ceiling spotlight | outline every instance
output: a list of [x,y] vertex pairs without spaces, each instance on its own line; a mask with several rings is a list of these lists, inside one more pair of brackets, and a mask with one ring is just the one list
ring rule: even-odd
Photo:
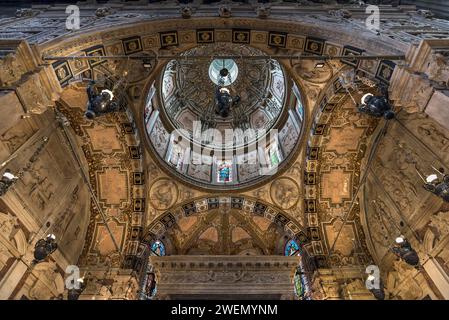
[[56,250],[58,246],[56,242],[56,238],[54,234],[49,234],[45,239],[41,239],[36,242],[34,252],[34,258],[33,263],[38,263],[42,261],[46,258]]
[[370,98],[374,96],[374,95],[370,93],[366,93],[368,94],[363,95],[361,99],[361,103],[363,104],[367,104],[368,102],[368,98]]
[[111,101],[114,97],[114,96],[113,92],[107,89],[105,89],[101,91],[101,93],[102,95],[107,94],[109,95],[109,101]]
[[402,236],[397,237],[395,240],[396,243],[398,244],[402,244],[404,241],[404,236],[400,235]]
[[73,285],[73,287],[68,290],[68,292],[67,296],[68,300],[78,300],[80,296],[86,287],[86,283],[84,281],[84,277],[77,279]]
[[449,174],[444,174],[444,170],[442,171],[438,170],[434,168],[434,170],[439,174],[431,174],[425,178],[421,177],[424,181],[424,188],[429,191],[433,193],[443,199],[444,201],[449,202]]
[[107,89],[103,89],[99,95],[96,87],[97,85],[95,81],[91,81],[87,88],[88,102],[87,110],[85,113],[86,118],[93,120],[97,115],[99,115],[112,112],[117,111],[118,107],[117,103],[114,99],[114,95],[112,91]]
[[376,278],[373,274],[370,274],[367,278],[366,282],[366,286],[368,289],[373,295],[377,300],[384,300],[385,298],[384,286],[380,278]]
[[150,70],[153,66],[153,65],[150,59],[144,59],[143,62],[143,67],[145,68],[149,68]]
[[12,172],[8,169],[6,169],[2,176],[0,180],[0,196],[2,196],[5,194],[18,178],[18,177],[11,173]]
[[395,118],[395,114],[392,110],[392,108],[386,96],[375,96],[370,93],[364,95],[361,99],[361,105],[358,106],[358,110],[363,113],[365,113],[374,117],[383,117],[388,120]]
[[403,235],[401,235],[395,239],[395,243],[394,247],[391,248],[392,252],[402,260],[408,264],[412,266],[418,267],[419,265],[419,257],[417,253],[412,247],[411,245]]
[[228,117],[232,107],[236,106],[240,101],[240,97],[239,95],[231,96],[230,90],[227,88],[217,86],[216,92],[215,103],[215,113],[220,116],[224,118]]
[[426,179],[427,184],[428,183],[431,183],[438,179],[438,176],[435,174],[431,174],[433,175],[429,175]]
[[319,62],[315,64],[315,68],[324,68],[325,64],[324,62]]

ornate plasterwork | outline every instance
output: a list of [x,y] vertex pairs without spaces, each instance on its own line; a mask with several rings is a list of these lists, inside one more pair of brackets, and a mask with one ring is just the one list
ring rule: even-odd
[[[134,135],[133,120],[125,113],[121,112],[113,115],[109,115],[103,120],[88,121],[83,116],[84,109],[87,102],[85,87],[81,85],[67,88],[63,93],[62,100],[58,102],[59,108],[67,117],[80,142],[81,148],[87,161],[91,186],[95,192],[102,210],[106,217],[106,223],[98,210],[94,201],[91,202],[91,212],[90,223],[82,256],[79,263],[83,265],[94,265],[99,266],[103,264],[116,266],[133,267],[133,258],[144,222],[145,196],[143,189],[145,185],[145,176],[142,168],[138,142]],[[111,239],[111,232],[119,248],[119,253]]]
[[156,239],[164,240],[174,254],[259,254],[283,254],[284,236],[297,239],[302,244],[307,246],[309,242],[308,236],[297,220],[279,209],[253,197],[228,195],[217,197],[202,197],[182,203],[161,214],[149,224],[142,242],[149,243]]
[[[352,266],[365,263],[371,259],[363,240],[363,233],[360,222],[359,213],[359,207],[356,203],[352,208],[352,212],[348,213],[360,180],[362,159],[367,155],[365,151],[377,122],[359,113],[350,98],[334,84],[333,87],[327,89],[327,93],[321,101],[312,125],[312,133],[309,139],[304,175],[304,183],[305,209],[312,242],[313,253],[321,266],[331,265]],[[358,100],[361,92],[370,88],[361,88],[359,92],[353,92],[354,98]]]
[[[258,125],[259,129],[269,130],[275,123],[282,111],[286,94],[286,82],[284,73],[278,62],[273,60],[251,60],[235,59],[239,72],[229,87],[232,95],[238,95],[241,99],[237,107],[231,110],[230,116],[226,118],[214,117],[215,126],[224,134],[224,130],[240,128],[244,130],[250,128],[255,129],[249,120],[255,112],[260,111],[266,115],[266,121]],[[182,116],[185,112],[190,111],[190,118],[198,121],[203,117],[206,110],[214,109],[215,97],[215,86],[209,77],[208,71],[210,60],[181,59],[169,62],[163,75],[161,86],[163,111],[175,128],[180,128],[193,132],[193,123],[184,121]],[[188,57],[194,55],[265,55],[261,51],[252,47],[234,44],[216,43],[217,44],[199,46],[182,54]],[[245,115],[245,119],[238,119],[239,114]]]

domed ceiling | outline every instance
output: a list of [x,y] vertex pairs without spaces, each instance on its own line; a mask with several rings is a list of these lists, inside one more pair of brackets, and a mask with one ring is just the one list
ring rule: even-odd
[[[293,87],[292,82],[284,72],[278,61],[271,59],[258,49],[247,46],[226,43],[198,46],[183,53],[181,58],[169,61],[163,70],[159,84],[152,90],[153,96],[149,97],[145,113],[146,127],[150,143],[161,161],[176,175],[198,186],[223,190],[232,185],[233,189],[251,185],[273,175],[277,171],[278,167],[293,151],[300,134],[303,115],[300,94],[289,94],[288,86]],[[237,103],[232,103],[229,114],[225,117],[217,112],[217,91],[223,87]],[[219,77],[224,68],[225,76]],[[245,60],[238,57],[246,56]]]
[[[162,110],[175,128],[183,128],[192,134],[194,121],[207,122],[208,128],[215,128],[224,134],[226,129],[264,129],[269,130],[277,121],[284,105],[286,80],[282,69],[277,61],[268,59],[190,59],[171,60],[166,66],[162,80],[161,93],[163,107]],[[215,116],[214,109],[216,81],[215,75],[219,72],[221,65],[229,70],[229,75],[224,84],[233,97],[239,95],[240,101],[237,106],[232,109],[228,117]],[[235,55],[264,56],[263,52],[255,48],[239,45],[218,44],[206,46],[197,47],[184,53],[185,56],[212,56],[218,52],[222,55]]]

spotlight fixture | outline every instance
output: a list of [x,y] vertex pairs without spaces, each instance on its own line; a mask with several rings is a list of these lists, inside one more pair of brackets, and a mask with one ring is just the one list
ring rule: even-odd
[[386,96],[375,96],[370,93],[364,95],[361,99],[361,103],[358,107],[359,111],[378,118],[383,117],[388,120],[395,118],[395,113],[393,112],[390,104]]
[[2,196],[6,194],[6,193],[9,189],[14,183],[18,178],[13,173],[12,175],[11,170],[7,169],[6,169],[2,176],[0,180],[0,196]]
[[315,68],[324,68],[325,64],[324,62],[318,62],[315,64]]
[[395,239],[395,245],[391,248],[392,252],[402,260],[408,264],[417,267],[419,264],[419,258],[417,252],[413,249],[411,245],[403,235],[401,235]]
[[438,169],[433,168],[438,174],[432,174],[428,176],[424,179],[424,183],[423,187],[427,190],[438,196],[444,200],[444,201],[449,202],[449,174],[444,174],[444,169],[436,170]]
[[114,100],[114,96],[113,92],[107,89],[103,89],[98,95],[95,81],[91,81],[87,88],[88,100],[87,110],[85,113],[86,118],[93,120],[96,116],[117,111],[118,109],[118,103]]
[[236,95],[237,96],[232,97],[228,88],[217,86],[216,91],[216,102],[215,113],[220,116],[224,118],[228,117],[231,107],[235,106],[239,103],[240,99],[240,96]]
[[84,277],[77,279],[74,285],[74,288],[72,288],[68,290],[68,294],[67,296],[68,300],[78,300],[80,296],[86,287],[86,284],[84,280]]
[[384,300],[385,298],[385,293],[383,284],[381,280],[379,279],[378,287],[376,289],[376,286],[374,285],[376,278],[374,275],[370,274],[367,278],[367,282],[371,284],[369,290],[377,300]]
[[150,69],[154,66],[153,65],[150,59],[144,59],[143,62],[143,67],[146,68]]
[[38,263],[44,260],[58,248],[58,246],[56,242],[56,238],[54,234],[48,234],[45,239],[41,239],[36,242],[34,252],[34,258],[33,263]]

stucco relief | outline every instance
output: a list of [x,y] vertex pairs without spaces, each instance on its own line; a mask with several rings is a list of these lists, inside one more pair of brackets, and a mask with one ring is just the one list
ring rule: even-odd
[[426,72],[430,80],[435,81],[441,85],[443,85],[449,88],[449,60],[446,51],[446,56],[440,53],[433,54],[429,56],[428,65]]
[[6,87],[19,80],[24,73],[25,73],[26,69],[16,55],[12,54],[8,54],[0,60],[0,85]]
[[33,272],[37,279],[33,286],[29,289],[29,297],[33,299],[40,300],[48,300],[56,298],[64,292],[64,282],[63,278],[59,272],[57,266],[54,262],[44,262],[39,264],[34,267]]
[[428,153],[422,153],[418,154],[419,147],[413,140],[413,138],[402,133],[400,139],[397,136],[384,138],[379,148],[378,157],[373,163],[374,169],[388,195],[394,200],[398,208],[403,212],[404,216],[412,216],[418,209],[417,205],[422,197],[428,195],[421,186],[421,181],[418,172],[422,175],[428,174],[432,168]]
[[300,196],[300,192],[299,188],[297,184],[293,179],[285,177],[281,177],[274,181],[271,185],[270,190],[270,194],[273,202],[279,207],[283,209],[290,209],[298,203]]
[[405,300],[415,300],[421,298],[423,294],[423,290],[420,284],[416,279],[417,271],[413,267],[409,266],[404,262],[400,261],[395,261],[393,264],[393,271],[389,272],[387,278],[386,287],[391,296],[389,298],[399,298]]
[[441,211],[431,217],[430,220],[430,226],[435,228],[437,231],[439,240],[442,240],[445,236],[449,235],[449,211]]
[[426,115],[422,113],[416,113],[402,116],[400,119],[405,126],[421,141],[443,160],[449,161],[449,135],[444,128],[435,121]]
[[49,89],[43,82],[41,78],[43,73],[43,72],[39,73],[35,73],[29,76],[29,77],[17,90],[18,94],[21,98],[28,112],[37,114],[41,114],[47,110],[47,108],[53,105],[51,98],[48,91]]
[[164,210],[168,209],[175,204],[178,198],[178,188],[175,182],[167,178],[162,178],[155,181],[150,188],[149,195],[150,202],[152,206],[156,209],[160,210]]
[[298,131],[294,125],[290,118],[289,118],[287,122],[284,127],[280,130],[279,135],[279,140],[285,155],[290,155],[290,154],[293,150],[296,144],[299,137],[299,135]]
[[237,165],[238,171],[239,181],[243,181],[241,182],[247,181],[258,176],[259,174],[259,164],[256,160],[251,163],[247,163],[250,162],[246,158],[245,163],[239,164]]
[[310,60],[304,60],[298,63],[293,66],[294,70],[298,76],[306,81],[317,84],[325,83],[331,79],[333,75],[333,69],[330,64],[324,62],[324,66],[321,68],[316,68],[316,61]]

